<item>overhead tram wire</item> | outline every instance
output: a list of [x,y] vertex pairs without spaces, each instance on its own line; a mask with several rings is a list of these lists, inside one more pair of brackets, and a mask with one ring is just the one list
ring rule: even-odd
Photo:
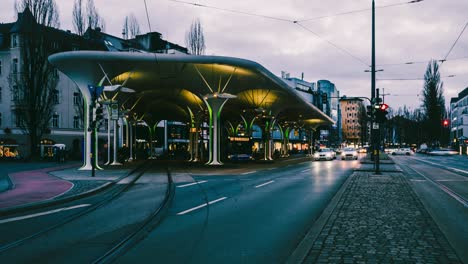
[[[430,60],[429,58],[428,60],[422,61],[414,61],[399,63],[395,63],[381,64],[375,65],[378,66],[394,66],[405,65],[422,64],[424,63],[425,64],[429,62]],[[447,59],[438,59],[436,60],[440,62],[445,61],[451,61],[468,59],[468,56],[464,56],[466,57],[462,57]]]
[[[360,9],[356,10],[348,11],[343,12],[329,15],[314,17],[306,19],[298,20],[295,22],[305,22],[322,19],[337,16],[346,15],[351,14],[365,12],[373,10],[370,8],[366,8],[364,9]],[[380,6],[376,6],[375,9],[379,9],[397,6],[410,4],[420,2],[424,0],[414,0],[412,1],[404,2]]]
[[[151,24],[150,22],[148,10],[146,0],[142,0],[144,1],[146,15],[148,24],[149,32],[152,32]],[[161,71],[159,61],[157,57],[157,56],[156,52],[153,52],[155,60],[158,73],[159,77],[162,75],[160,75]],[[160,82],[162,82],[161,78],[160,77]]]
[[348,55],[356,60],[361,63],[368,67],[370,67],[370,65],[363,60],[354,55],[350,52],[345,49],[322,37],[310,29],[306,27],[300,23],[296,21],[293,23],[295,24],[307,31],[311,33],[320,39],[326,42],[332,46]]
[[240,14],[257,17],[265,18],[279,21],[288,22],[292,23],[294,20],[287,19],[276,17],[258,14],[241,11],[223,8],[212,6],[189,2],[177,0],[167,0],[169,1],[183,4],[195,6],[200,7],[222,11],[238,14]]
[[235,10],[216,7],[212,6],[204,5],[196,3],[177,0],[168,0],[168,1],[185,4],[200,7],[223,11],[239,14],[252,16],[280,21],[292,23],[297,25],[310,33],[311,33],[320,39],[326,42],[332,46],[350,56],[361,63],[370,68],[370,65],[350,52],[345,49],[326,39],[322,37],[310,29],[301,24],[300,25],[300,21],[281,18],[270,16],[263,15]]
[[442,65],[447,59],[447,58],[453,49],[464,32],[468,25],[468,22],[467,22],[460,33],[455,41],[449,50],[444,58],[441,62]]

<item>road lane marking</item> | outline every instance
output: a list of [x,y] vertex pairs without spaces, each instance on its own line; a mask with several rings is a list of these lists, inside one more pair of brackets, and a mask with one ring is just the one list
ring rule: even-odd
[[409,181],[416,182],[426,182],[426,180],[425,180],[412,179]]
[[274,180],[268,182],[255,186],[255,188],[257,188],[270,184],[274,182]]
[[64,211],[71,210],[84,207],[91,206],[91,204],[81,204],[75,206],[67,207],[39,213],[23,216],[5,219],[4,220],[0,220],[0,224],[17,221],[27,219],[41,216],[55,213]]
[[242,175],[246,175],[255,173],[258,171],[249,171],[251,172],[246,172],[240,174]]
[[412,158],[423,162],[424,162],[435,165],[440,166],[442,166],[448,169],[449,169],[460,172],[468,174],[468,171],[463,170],[451,167],[446,166],[432,162],[417,158]]
[[186,210],[181,212],[177,213],[177,215],[183,215],[198,209],[205,207],[205,206],[213,204],[221,201],[227,199],[227,197],[223,197],[200,205]]
[[275,167],[267,169],[268,170],[273,170],[277,168]]
[[200,184],[207,182],[206,180],[204,181],[200,181],[187,184],[176,186],[179,188],[181,188],[190,186]]
[[409,168],[432,183],[440,189],[459,202],[465,207],[468,207],[468,202],[461,196],[457,193],[453,191],[447,187],[431,179],[423,174],[419,172],[413,168],[407,165],[408,169]]
[[306,172],[311,171],[311,169],[307,169],[302,171],[300,172]]
[[444,179],[440,180],[436,180],[436,181],[441,182],[463,182],[468,181],[468,180],[455,180]]

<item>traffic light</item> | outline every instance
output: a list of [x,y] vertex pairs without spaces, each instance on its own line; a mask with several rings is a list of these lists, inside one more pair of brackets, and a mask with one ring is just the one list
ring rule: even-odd
[[98,121],[102,120],[103,118],[103,108],[104,107],[100,106],[96,109],[96,115],[95,119]]
[[378,104],[380,105],[375,105],[379,107],[377,108],[376,106],[375,117],[375,121],[378,123],[383,123],[387,121],[387,117],[386,116],[388,113],[387,109],[390,107],[386,104]]
[[442,123],[443,123],[443,127],[446,128],[448,128],[450,123],[448,119],[444,119]]
[[328,97],[326,93],[322,93],[321,96],[322,100],[322,104],[328,104]]
[[367,111],[367,115],[368,117],[372,117],[372,116],[374,113],[374,109],[371,105],[367,105],[369,106],[366,106]]

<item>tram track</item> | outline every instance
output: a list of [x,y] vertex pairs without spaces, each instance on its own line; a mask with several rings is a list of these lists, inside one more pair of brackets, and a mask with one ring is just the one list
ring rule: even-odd
[[[126,177],[133,177],[128,184],[116,184],[115,188],[110,188],[103,191],[102,195],[105,195],[106,198],[97,203],[91,205],[87,207],[83,210],[75,214],[69,216],[60,221],[40,230],[28,235],[10,242],[0,245],[0,255],[5,252],[9,250],[22,245],[33,239],[43,236],[52,231],[92,212],[99,208],[104,206],[117,198],[122,194],[133,186],[135,182],[143,176],[151,167],[151,162],[145,162]],[[80,199],[86,199],[85,197]]]
[[[443,183],[446,181],[434,179],[434,175],[428,174],[429,173],[424,173],[414,167],[414,164],[411,164],[407,161],[403,162],[399,162],[399,166],[405,167],[401,169],[405,170],[406,168],[407,173],[411,171],[420,176],[425,180],[431,183],[439,189],[457,201],[461,204],[466,208],[468,208],[468,200],[460,194],[455,190],[446,184]],[[464,172],[460,172],[453,168],[445,168],[439,165],[432,162],[427,162],[423,160],[419,159],[414,159],[422,162],[426,165],[434,167],[439,169],[445,171],[449,172],[463,178],[464,181],[466,177]]]

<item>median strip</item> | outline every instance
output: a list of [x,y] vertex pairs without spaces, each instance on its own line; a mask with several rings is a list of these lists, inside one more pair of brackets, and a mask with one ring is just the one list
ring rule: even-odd
[[201,184],[207,182],[206,180],[204,181],[200,181],[187,184],[177,186],[178,188],[182,188],[194,185]]
[[200,205],[189,209],[181,212],[177,213],[177,215],[183,215],[196,210],[204,207],[208,205],[210,205],[221,201],[227,199],[227,197],[223,197]]
[[273,180],[256,186],[254,187],[257,188],[270,184],[274,182]]

